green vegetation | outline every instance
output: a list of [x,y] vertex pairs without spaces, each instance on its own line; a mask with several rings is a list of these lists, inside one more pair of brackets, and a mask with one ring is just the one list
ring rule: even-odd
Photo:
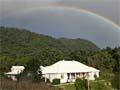
[[111,81],[110,81],[113,88],[116,89],[120,90],[120,73],[117,74],[111,78]]
[[65,88],[65,90],[75,90],[75,85],[73,84],[69,84],[64,86]]
[[75,86],[76,90],[87,90],[87,81],[84,79],[77,78],[75,82]]
[[80,38],[76,39],[72,39],[64,38],[60,38],[59,41],[62,42],[63,46],[67,49],[71,51],[82,50],[89,50],[96,51],[100,49],[93,43],[87,40],[83,39],[78,39]]
[[[68,60],[76,60],[87,65],[95,68],[100,70],[100,76],[99,80],[105,80],[111,82],[111,87],[119,90],[120,89],[119,84],[120,63],[120,47],[112,48],[107,47],[103,49],[99,49],[95,44],[87,40],[81,39],[73,39],[61,38],[57,39],[52,37],[39,34],[22,29],[12,28],[4,27],[0,27],[0,74],[1,76],[6,72],[10,71],[11,66],[16,65],[20,65],[25,66],[26,69],[25,70],[22,74],[17,76],[20,79],[18,80],[28,79],[34,82],[37,82],[42,81],[41,72],[37,73],[38,67],[41,65],[45,66],[50,65],[58,61],[63,59]],[[100,83],[95,84],[91,87],[97,88],[101,88],[98,86],[103,85]],[[64,86],[67,88],[71,87],[72,89],[72,86]]]
[[108,82],[102,81],[94,81],[96,82],[91,82],[90,90],[112,90],[112,87],[106,84],[110,84]]
[[53,79],[52,84],[52,85],[56,85],[60,84],[60,79]]
[[30,60],[29,59],[29,63],[28,61],[25,67],[25,70],[19,75],[17,77],[18,81],[24,81],[37,82],[41,82],[42,80],[42,74],[41,70],[39,70],[40,65],[40,61],[38,59],[34,58]]
[[[26,66],[27,64],[31,59],[31,58],[35,58],[38,59],[43,66],[50,65],[60,60],[64,59],[68,60],[75,59],[76,61],[76,57],[71,54],[77,51],[75,50],[80,51],[87,52],[87,50],[95,52],[96,51],[100,49],[97,46],[91,42],[87,40],[75,39],[57,39],[52,37],[39,34],[34,33],[23,29],[12,28],[4,27],[0,27],[0,62],[0,71],[3,72],[9,71],[10,67],[13,65],[22,65]],[[77,59],[79,61],[83,61],[86,59],[82,60],[81,60],[84,56],[79,59]],[[81,54],[79,53],[76,55],[78,56]],[[72,55],[72,57],[70,56]],[[87,62],[86,60],[85,62]]]
[[[87,90],[88,90],[84,82],[87,82],[86,81],[81,79],[77,79],[75,83],[76,84],[69,84],[71,83],[61,85],[59,86],[54,86],[54,89],[52,90],[58,90],[60,89],[58,88],[63,88],[59,90]],[[103,80],[97,80],[93,81],[88,81],[90,82],[89,86],[89,90],[113,90],[112,86],[111,86],[110,82]],[[76,85],[77,82],[77,87]],[[118,90],[120,89],[115,89]],[[84,86],[83,84],[84,83]]]

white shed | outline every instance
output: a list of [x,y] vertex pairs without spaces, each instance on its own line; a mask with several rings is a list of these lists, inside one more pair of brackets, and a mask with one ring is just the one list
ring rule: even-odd
[[83,78],[83,77],[90,80],[95,80],[95,74],[97,78],[98,76],[99,78],[99,73],[100,71],[92,67],[87,66],[77,61],[68,61],[62,60],[64,61],[59,61],[54,64],[50,66],[46,66],[46,67],[41,66],[42,73],[44,77],[49,79],[51,83],[53,80],[54,79],[56,78],[61,80],[59,81],[62,83],[70,82],[74,82],[76,78]]
[[23,66],[12,66],[11,69],[11,71],[7,73],[4,74],[8,75],[9,78],[10,76],[12,80],[17,80],[16,77],[16,75],[20,74],[22,72],[24,72],[22,71],[26,68]]

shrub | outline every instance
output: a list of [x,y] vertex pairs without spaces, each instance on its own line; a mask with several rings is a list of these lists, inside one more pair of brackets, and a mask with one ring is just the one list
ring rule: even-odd
[[91,86],[92,89],[95,90],[111,90],[109,89],[108,88],[106,85],[105,86],[103,82],[93,82]]
[[120,73],[118,74],[117,74],[113,77],[111,79],[111,83],[113,88],[115,89],[116,87],[116,89],[120,90]]
[[87,81],[84,79],[77,78],[75,81],[75,86],[76,90],[86,90],[87,88]]
[[60,84],[60,79],[53,79],[52,84],[55,85]]

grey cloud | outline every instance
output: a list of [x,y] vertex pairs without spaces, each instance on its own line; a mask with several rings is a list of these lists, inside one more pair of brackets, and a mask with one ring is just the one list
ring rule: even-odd
[[[117,9],[115,0],[0,0],[0,25],[10,26],[22,28],[25,28],[35,32],[49,35],[57,37],[79,38],[83,38],[88,39],[94,42],[99,46],[102,47],[109,46],[113,47],[114,46],[120,46],[120,29],[117,28],[110,24],[106,24],[103,19],[103,21],[98,19],[94,19],[93,17],[89,17],[89,15],[84,15],[87,17],[83,17],[84,14],[80,13],[73,12],[69,12],[69,9],[68,11],[63,9],[54,9],[49,11],[49,10],[43,11],[45,10],[39,10],[39,7],[44,6],[51,6],[53,5],[60,6],[58,5],[63,6],[75,7],[79,8],[88,9],[91,11],[96,12],[101,15],[106,17],[114,21],[115,22],[119,22],[120,11]],[[36,7],[36,11],[35,9]]]

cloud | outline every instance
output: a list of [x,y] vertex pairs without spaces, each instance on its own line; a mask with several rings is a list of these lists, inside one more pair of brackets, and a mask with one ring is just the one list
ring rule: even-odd
[[[113,46],[120,45],[120,32],[118,28],[115,28],[115,26],[110,24],[104,24],[104,20],[95,19],[95,21],[89,18],[89,15],[87,16],[85,15],[87,18],[83,18],[82,14],[79,13],[66,11],[65,9],[58,9],[53,8],[53,9],[49,11],[50,10],[41,9],[40,11],[40,7],[55,6],[62,6],[73,7],[77,8],[88,9],[88,10],[99,14],[100,15],[104,16],[114,21],[114,22],[118,22],[119,21],[120,11],[117,9],[115,0],[69,0],[0,0],[0,25],[12,26],[21,28],[25,28],[29,30],[44,34],[51,35],[57,37],[62,37],[60,36],[71,38],[83,38],[88,39],[96,43],[98,46],[103,47],[107,46],[108,45]],[[88,22],[86,19],[90,19]]]
[[55,37],[59,37],[76,38],[82,38],[90,40],[96,43],[99,47],[111,46],[111,47],[120,45],[120,35],[119,37],[120,32],[120,28],[113,23],[101,17],[86,11],[77,9],[70,8],[64,7],[53,7],[55,6],[51,7],[35,8],[31,9],[23,10],[23,12],[15,14],[9,17],[5,17],[3,25],[12,26],[20,28],[25,28],[27,29],[38,33],[50,35]]
[[64,6],[75,7],[80,8],[87,9],[93,12],[95,12],[109,19],[110,19],[116,23],[120,23],[120,10],[117,8],[120,8],[120,0],[0,0],[0,8],[1,6],[0,13],[0,17],[1,15],[2,14],[7,15],[12,14],[16,12],[17,12],[21,11],[20,12],[25,9],[30,8],[45,6],[52,5],[57,5]]

